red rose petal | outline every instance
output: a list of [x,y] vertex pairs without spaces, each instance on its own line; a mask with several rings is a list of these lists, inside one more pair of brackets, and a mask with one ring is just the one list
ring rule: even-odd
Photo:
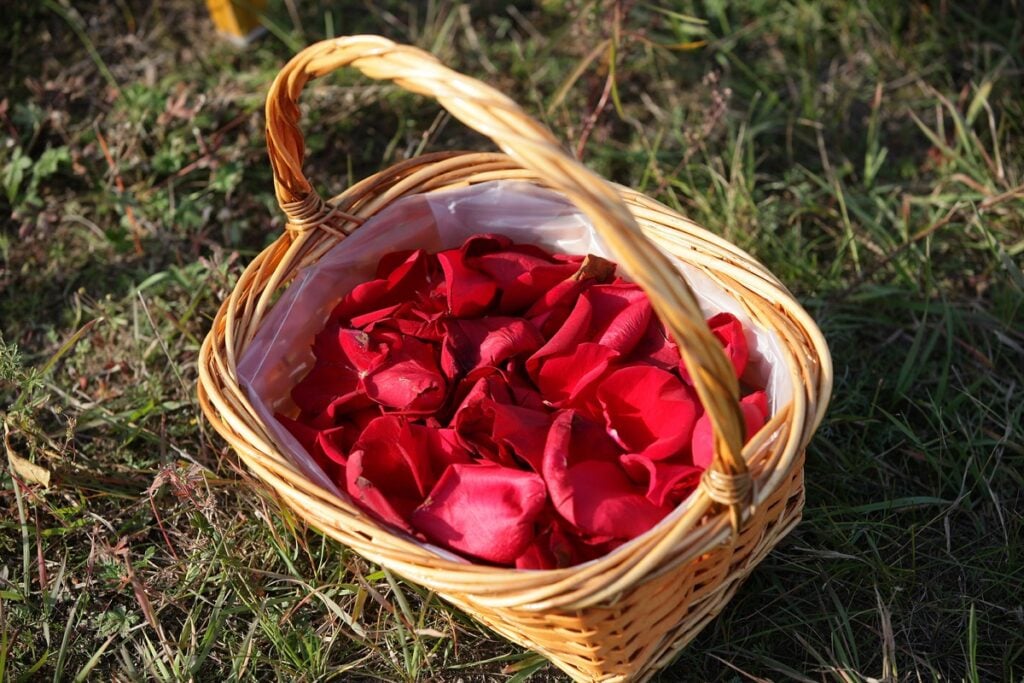
[[525,462],[536,472],[541,472],[544,450],[551,417],[545,412],[518,406],[493,403],[492,441],[497,445],[510,451],[509,455],[513,455]]
[[389,253],[382,256],[378,264],[375,276],[378,279],[386,279],[398,268],[402,266],[417,254],[417,250],[409,249]]
[[591,324],[591,339],[614,350],[623,355],[629,354],[645,334],[649,322],[653,316],[653,310],[645,293],[636,285],[629,283],[618,284],[596,285],[585,292],[583,297],[589,300],[593,313]]
[[314,353],[317,359],[313,369],[292,389],[292,398],[303,412],[317,414],[328,410],[332,418],[348,410],[361,408],[367,406],[360,377],[382,361],[381,354],[371,349],[370,337],[361,331],[330,325],[317,336],[314,342]]
[[631,539],[645,532],[656,524],[670,511],[669,507],[656,505],[649,501],[643,491],[633,484],[617,464],[605,461],[587,460],[568,468],[564,480],[565,490],[551,493],[555,507],[567,520],[586,534],[623,539]]
[[581,280],[564,280],[546,292],[534,302],[524,315],[526,319],[530,320],[541,332],[545,339],[550,339],[557,331],[561,329],[572,312],[583,291],[597,283],[589,278]]
[[701,408],[698,400],[691,390],[672,374],[651,365],[634,365],[616,370],[605,378],[598,390],[597,397],[602,407],[608,432],[627,451],[642,454],[652,459],[663,459],[683,451],[690,442],[695,422]]
[[441,355],[441,365],[449,379],[482,366],[495,366],[512,357],[536,351],[545,342],[531,322],[517,318],[490,316],[481,319],[469,320],[451,319],[444,323],[446,334]]
[[531,245],[523,245],[515,244],[506,249],[473,257],[467,260],[473,267],[486,274],[496,282],[501,293],[498,305],[499,311],[505,313],[518,312],[529,306],[547,291],[560,282],[565,280],[576,272],[578,266],[571,262],[555,262],[546,252]]
[[703,469],[687,463],[680,463],[669,460],[655,461],[646,456],[637,454],[627,454],[621,457],[621,463],[631,480],[647,487],[646,497],[657,506],[666,506],[673,508],[692,493],[699,483]]
[[[737,378],[741,378],[745,371],[749,358],[749,348],[744,329],[736,317],[729,313],[719,313],[706,321],[712,333],[722,345],[726,356],[730,360]],[[679,367],[680,375],[687,384],[692,382],[688,370],[681,361]]]
[[527,360],[526,366],[531,376],[535,376],[536,370],[542,360],[548,356],[565,353],[575,348],[578,344],[589,340],[588,335],[590,329],[593,312],[589,300],[584,296],[580,296],[575,302],[571,311],[562,324],[542,347]]
[[601,446],[595,432],[586,428],[587,420],[580,418],[574,411],[566,410],[559,413],[553,422],[546,445],[543,464],[543,474],[552,503],[561,516],[585,534],[618,539],[629,539],[651,527],[668,512],[668,508],[657,506],[648,501],[642,489],[633,484],[615,460],[607,457],[615,453],[614,445]]
[[298,440],[300,444],[332,481],[337,481],[343,478],[348,450],[343,443],[350,430],[345,427],[334,427],[323,430],[310,427],[300,421],[292,419],[278,413],[275,418]]
[[594,343],[580,343],[572,352],[547,357],[540,365],[535,377],[536,383],[545,399],[552,404],[561,407],[575,407],[585,411],[591,417],[599,415],[599,407],[595,400],[598,383],[605,375],[610,365],[618,356],[617,352],[607,347]]
[[450,249],[436,254],[445,276],[445,288],[449,312],[455,317],[465,317],[481,315],[488,309],[498,292],[498,287],[493,279],[475,269],[468,267],[464,260],[464,253],[462,249]]
[[435,258],[422,250],[412,252],[384,278],[377,279],[358,285],[349,292],[335,308],[331,315],[332,322],[344,322],[356,316],[405,302],[428,299],[431,291],[441,279]]
[[446,382],[436,364],[434,346],[410,337],[401,337],[396,335],[390,341],[386,359],[369,372],[363,380],[367,396],[381,405],[402,413],[432,413],[445,402]]
[[354,445],[346,467],[346,489],[354,500],[376,513],[383,519],[409,531],[408,519],[411,513],[423,500],[435,480],[427,447],[422,439],[416,439],[404,418],[386,414],[374,420],[368,425]]
[[561,568],[574,566],[606,554],[607,550],[599,544],[588,543],[588,539],[580,536],[580,532],[574,528],[556,514],[543,514],[537,523],[538,533],[522,555],[516,559],[515,568],[537,570]]
[[496,402],[511,403],[507,385],[500,372],[493,370],[485,372],[479,372],[467,377],[460,385],[460,392],[465,391],[464,386],[470,386],[451,419],[451,423],[461,444],[469,450],[474,451],[482,458],[512,465],[511,461],[504,460],[493,438],[494,414],[494,406]]
[[[714,451],[714,434],[709,415],[705,414],[697,422],[693,430],[692,445],[692,459],[695,466],[705,469],[709,467],[713,459]],[[768,416],[767,397],[765,391],[756,391],[740,399],[740,406],[744,417],[746,436],[744,443],[766,424]]]
[[464,242],[461,248],[467,260],[472,261],[479,256],[496,252],[501,250],[510,248],[513,244],[512,240],[504,235],[496,234],[479,234],[470,237]]
[[681,360],[678,348],[664,324],[656,316],[652,316],[642,337],[629,355],[629,360],[633,362],[650,364],[672,373],[681,367]]
[[545,507],[546,492],[543,480],[537,474],[486,463],[482,464],[455,464],[448,467],[424,503],[412,513],[412,525],[430,540],[443,546],[488,562],[511,565],[526,549],[534,538],[534,522]]

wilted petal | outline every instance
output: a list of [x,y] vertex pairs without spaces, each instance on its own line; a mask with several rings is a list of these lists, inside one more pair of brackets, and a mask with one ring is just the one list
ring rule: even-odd
[[456,464],[449,466],[431,492],[429,497],[412,515],[413,526],[432,542],[488,562],[507,565],[514,563],[534,538],[534,523],[547,502],[544,481],[536,474],[489,463],[478,464]]

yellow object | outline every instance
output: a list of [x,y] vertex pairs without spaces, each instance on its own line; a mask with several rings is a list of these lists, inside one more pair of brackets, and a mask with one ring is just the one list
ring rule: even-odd
[[[654,676],[721,611],[750,572],[799,521],[804,502],[803,454],[827,407],[832,385],[832,367],[827,345],[817,326],[779,280],[748,254],[667,207],[635,191],[609,183],[567,155],[552,133],[496,89],[444,67],[433,55],[374,36],[355,36],[316,43],[300,52],[284,67],[271,87],[266,106],[267,140],[278,202],[287,219],[286,231],[250,263],[217,314],[200,353],[198,399],[206,416],[259,480],[309,523],[369,559],[434,592],[513,641],[541,653],[576,681],[643,681]],[[634,277],[676,339],[716,433],[715,457],[696,491],[665,520],[640,537],[587,564],[557,570],[521,571],[452,560],[378,522],[350,501],[313,484],[289,461],[253,408],[235,366],[270,311],[280,289],[368,219],[399,198],[499,179],[525,180],[560,192],[590,218],[615,261]],[[331,200],[320,196],[303,172],[305,145],[299,126],[298,97],[308,81],[346,67],[438,100],[456,119],[490,137],[503,153],[440,152],[409,159],[362,180]],[[734,296],[757,326],[775,332],[784,362],[776,370],[789,376],[793,395],[745,445],[737,381],[720,344],[709,330],[695,296],[669,258],[687,262]]]
[[246,43],[261,32],[262,26],[258,14],[266,7],[266,0],[206,0],[207,6],[213,21],[218,31],[236,42]]

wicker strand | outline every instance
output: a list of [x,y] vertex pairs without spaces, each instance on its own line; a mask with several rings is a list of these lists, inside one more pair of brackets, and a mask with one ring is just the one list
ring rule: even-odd
[[[318,228],[341,238],[350,233],[365,221],[360,217],[341,211],[339,207],[325,202],[316,192],[312,191],[296,201],[282,202],[280,205],[287,218],[286,230],[298,234],[304,233]],[[340,226],[335,224],[338,218],[342,219]]]
[[701,480],[707,494],[711,500],[722,505],[731,506],[744,504],[748,501],[753,500],[753,480],[749,473],[744,473],[736,475],[731,475],[707,468],[701,476]]

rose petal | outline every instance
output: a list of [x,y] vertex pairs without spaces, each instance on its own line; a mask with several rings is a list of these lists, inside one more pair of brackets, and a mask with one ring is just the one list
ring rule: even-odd
[[298,440],[300,444],[332,481],[342,480],[348,452],[345,441],[352,431],[346,427],[334,427],[321,430],[310,427],[299,421],[277,413],[276,419]]
[[429,301],[431,291],[441,279],[436,259],[420,249],[409,253],[403,261],[392,269],[386,276],[358,285],[349,292],[334,309],[331,315],[331,322],[343,323],[356,316],[384,308],[411,301]]
[[534,538],[534,522],[546,505],[545,484],[539,475],[488,463],[478,464],[454,464],[448,467],[424,503],[412,513],[412,525],[432,542],[485,561],[500,564],[513,564]]
[[[756,391],[740,399],[740,404],[745,424],[745,443],[766,424],[768,416],[767,397],[765,391]],[[714,453],[714,434],[709,415],[705,414],[697,422],[693,430],[692,443],[692,459],[695,466],[705,469],[709,467],[713,459]]]
[[442,429],[418,425],[409,425],[415,437],[422,440],[426,443],[432,470],[436,476],[440,476],[448,464],[470,462],[471,458],[470,454],[459,442],[453,429]]
[[491,437],[494,443],[506,450],[509,456],[514,456],[524,461],[536,472],[541,472],[544,451],[550,420],[549,415],[544,412],[513,405],[494,403],[492,407],[493,413],[492,432]]
[[645,363],[653,365],[669,372],[673,372],[680,368],[681,364],[680,354],[677,346],[669,334],[663,322],[659,320],[656,316],[652,316],[642,337],[629,355],[629,361],[637,363]]
[[413,338],[394,335],[388,341],[386,359],[369,372],[363,380],[367,396],[383,406],[405,413],[432,413],[443,404],[446,393],[446,382],[437,366],[435,358],[436,351],[432,345]]
[[370,337],[362,331],[330,325],[315,338],[313,349],[316,359],[314,367],[292,390],[292,398],[304,413],[318,414],[327,411],[333,419],[345,411],[366,407],[368,403],[362,394],[361,376],[383,361],[382,353],[371,348]]
[[[729,313],[719,313],[706,321],[712,333],[722,345],[726,356],[730,360],[737,378],[741,378],[745,371],[749,358],[749,348],[744,329],[742,325],[736,317]],[[680,361],[679,366],[679,373],[685,382],[692,383],[688,369]]]
[[565,489],[558,492],[551,491],[552,500],[556,508],[567,520],[586,534],[623,539],[632,539],[650,529],[670,511],[669,507],[656,505],[649,501],[641,489],[635,486],[617,464],[606,461],[587,460],[568,468],[564,476]]
[[703,468],[696,467],[688,463],[680,463],[669,460],[656,461],[646,456],[637,454],[626,454],[621,457],[620,461],[631,480],[646,487],[646,498],[658,506],[667,506],[673,508],[689,496],[699,483]]
[[517,245],[511,249],[481,256],[472,260],[473,266],[486,274],[496,282],[501,293],[497,309],[504,314],[519,312],[531,305],[549,289],[573,275],[578,268],[572,263],[554,263],[544,255],[529,252],[524,248],[528,245]]
[[545,250],[534,245],[513,243],[507,238],[496,235],[481,235],[469,239],[462,248],[467,265],[486,275],[497,284],[500,294],[497,308],[500,313],[516,313],[529,306],[547,290],[569,277],[578,269],[576,259],[558,259]]
[[572,352],[547,357],[540,365],[535,377],[535,381],[545,399],[553,405],[560,407],[573,407],[581,410],[591,417],[600,415],[600,407],[596,400],[597,390],[611,364],[619,355],[613,350],[599,344],[587,342],[579,344]]
[[515,568],[540,570],[571,567],[607,554],[605,548],[598,544],[588,543],[586,538],[580,536],[580,532],[571,526],[556,513],[544,513],[537,522],[538,532],[531,543],[520,557],[516,559]]
[[594,335],[593,340],[614,350],[623,355],[629,354],[645,334],[649,322],[653,316],[653,310],[646,294],[636,285],[629,283],[594,286],[583,295],[590,300],[593,311],[591,330]]
[[410,531],[408,520],[413,510],[423,501],[435,480],[426,443],[414,436],[405,419],[394,415],[385,415],[374,420],[368,425],[354,445],[346,467],[346,490],[355,501],[388,522]]
[[568,353],[584,342],[598,343],[620,354],[628,354],[643,337],[653,313],[646,295],[638,286],[629,283],[597,284],[585,289],[576,301],[573,309],[562,325],[546,343],[527,360],[527,369],[535,379],[540,364],[547,357]]
[[671,373],[650,365],[636,365],[615,370],[603,380],[597,392],[609,434],[627,451],[642,454],[652,459],[666,458],[683,451],[690,442],[700,407],[699,401],[690,389]]
[[441,366],[448,377],[452,378],[482,366],[495,366],[508,359],[521,354],[531,354],[545,342],[531,322],[517,318],[490,316],[484,318],[472,320],[451,319],[444,323],[446,335],[441,354]]
[[[467,377],[460,385],[458,395],[465,393],[452,418],[451,423],[460,442],[465,448],[488,460],[499,461],[511,466],[513,462],[504,458],[493,439],[494,409],[495,402],[511,403],[507,385],[498,371],[491,370],[487,372],[478,372]],[[465,385],[471,386],[467,392]]]
[[563,327],[567,319],[574,309],[583,291],[594,285],[595,281],[590,279],[578,280],[567,279],[561,282],[546,292],[534,302],[524,315],[526,319],[530,320],[540,331],[543,337],[548,340]]
[[600,433],[587,428],[587,421],[570,409],[557,414],[550,429],[544,453],[543,474],[552,503],[561,516],[585,534],[620,539],[627,539],[645,531],[667,513],[668,509],[655,505],[648,501],[641,489],[633,484],[615,461],[616,450],[603,434],[606,445],[602,445]]
[[437,253],[437,257],[445,276],[445,288],[449,312],[456,317],[466,317],[480,315],[487,310],[497,295],[499,289],[493,279],[466,264],[463,249],[451,249]]

